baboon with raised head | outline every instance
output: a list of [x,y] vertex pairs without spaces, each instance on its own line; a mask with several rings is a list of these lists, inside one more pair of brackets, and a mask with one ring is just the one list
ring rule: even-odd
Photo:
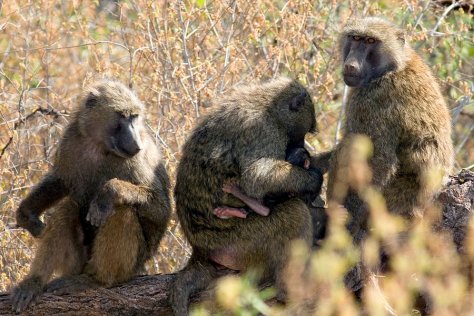
[[[256,199],[249,196],[242,192],[242,191],[234,181],[224,183],[223,190],[226,194],[223,198],[222,205],[214,209],[214,214],[221,218],[237,217],[245,219],[249,211],[245,208],[247,207],[252,211],[262,216],[268,216],[270,211],[270,207],[282,202],[282,201],[295,196],[293,193],[276,194],[267,194],[262,201]],[[292,164],[306,169],[310,169],[311,158],[309,152],[303,147],[298,147],[296,148],[287,148],[286,161]],[[305,194],[298,196],[310,207],[311,203],[314,198],[314,194]]]
[[[169,179],[159,150],[144,125],[145,107],[127,87],[115,81],[101,81],[87,89],[82,102],[60,142],[52,169],[21,203],[16,214],[18,225],[25,228],[40,240],[29,274],[12,292],[13,310],[21,311],[42,292],[45,285],[55,272],[63,277],[52,282],[50,290],[69,291],[95,286],[110,286],[127,280],[143,268],[144,262],[156,251],[167,225],[170,214]],[[57,204],[56,208],[45,228],[39,217],[43,211]]]
[[275,280],[279,290],[284,288],[281,277],[288,255],[286,248],[293,239],[303,239],[310,247],[312,236],[312,225],[310,212],[304,202],[297,198],[290,198],[272,208],[270,214],[264,217],[252,212],[244,219],[234,217],[221,219],[214,215],[213,210],[220,205],[224,193],[221,188],[227,179],[237,179],[239,186],[245,194],[260,200],[268,193],[293,192],[300,193],[313,192],[316,196],[321,188],[322,175],[315,167],[308,170],[285,161],[286,148],[302,144],[306,133],[314,131],[316,126],[314,106],[305,88],[296,81],[285,78],[280,78],[266,83],[237,88],[219,100],[220,107],[213,113],[202,120],[189,137],[182,150],[183,155],[178,168],[175,195],[177,213],[184,232],[194,251],[187,266],[179,273],[171,290],[170,302],[176,315],[187,315],[189,294],[207,286],[217,274],[216,264],[235,270],[245,271],[251,268],[260,269],[263,279]]
[[350,88],[347,104],[345,128],[345,136],[332,156],[328,185],[328,197],[345,205],[351,216],[348,228],[357,243],[364,238],[368,216],[368,210],[352,188],[345,199],[336,184],[347,181],[344,167],[350,157],[344,157],[347,148],[356,134],[368,135],[373,144],[373,155],[369,161],[372,172],[372,184],[382,192],[390,212],[409,218],[421,216],[423,207],[436,194],[426,182],[427,173],[433,170],[439,170],[446,174],[450,171],[454,159],[451,137],[451,127],[450,116],[436,79],[418,54],[410,48],[401,29],[380,18],[370,17],[354,20],[345,27],[340,39],[344,81]]

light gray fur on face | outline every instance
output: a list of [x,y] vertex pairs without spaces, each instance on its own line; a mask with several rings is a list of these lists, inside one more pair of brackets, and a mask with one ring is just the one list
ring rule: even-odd
[[103,80],[95,84],[85,91],[85,102],[87,99],[88,95],[93,94],[97,99],[98,105],[106,105],[112,108],[117,112],[127,115],[138,114],[144,111],[144,105],[129,88],[117,81],[107,80]]
[[[365,18],[357,18],[349,21],[343,30],[341,38],[341,44],[340,46],[341,50],[344,48],[342,44],[345,42],[347,36],[351,36],[355,35],[367,37],[372,37],[383,42],[380,48],[381,57],[389,55],[392,57],[397,70],[403,69],[409,56],[403,52],[409,47],[405,37],[404,31],[392,23],[382,18],[376,17],[367,17]],[[400,53],[395,55],[390,53],[396,51]]]

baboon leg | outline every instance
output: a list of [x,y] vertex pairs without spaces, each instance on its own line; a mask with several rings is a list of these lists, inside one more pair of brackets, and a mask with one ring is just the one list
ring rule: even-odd
[[87,273],[100,283],[109,286],[126,281],[135,275],[138,270],[142,268],[144,259],[144,248],[145,242],[141,226],[137,216],[133,209],[122,207],[115,212],[100,229],[93,244],[92,255],[91,259],[86,267]]
[[92,255],[83,270],[83,274],[66,276],[55,280],[48,285],[47,291],[60,295],[81,291],[100,286],[111,286],[126,281],[136,274],[136,271],[141,268],[140,263],[143,264],[143,251],[142,246],[145,242],[137,216],[133,210],[124,207],[120,207],[114,214],[109,217],[104,225],[99,230],[94,240],[92,248]]
[[[293,215],[300,219],[290,224],[290,227],[283,227],[281,231],[283,235],[288,234],[286,240],[284,239],[274,244],[274,248],[269,250],[268,256],[272,256],[272,261],[266,268],[266,273],[268,274],[275,273],[275,285],[278,291],[277,298],[281,301],[286,301],[286,296],[287,280],[285,279],[287,266],[291,251],[292,241],[297,240],[303,241],[309,251],[311,248],[313,241],[313,223],[310,211],[306,204],[299,199],[292,199],[280,205],[274,210],[286,216],[283,222],[287,221]],[[278,249],[280,249],[280,253],[278,253]],[[307,271],[302,272],[306,273]]]
[[192,256],[184,269],[177,273],[176,278],[171,288],[169,300],[170,304],[171,305],[175,316],[187,316],[188,314],[189,298],[191,295],[207,288],[211,283],[218,276],[217,269],[208,262],[206,261],[203,262],[198,260],[193,256]]
[[425,192],[421,192],[421,186],[418,180],[415,180],[414,176],[397,176],[386,186],[385,186],[382,192],[388,208],[392,213],[406,217],[410,217],[411,215],[415,215],[421,216],[418,201],[421,200],[429,200],[430,193]]
[[354,243],[358,244],[365,238],[367,231],[367,224],[369,213],[367,207],[363,201],[359,197],[357,193],[350,188],[349,191],[345,199],[344,203],[344,207],[348,210],[350,217],[347,226],[347,228],[353,238]]
[[[305,242],[309,250],[311,246],[313,233],[312,220],[309,209],[304,202],[296,198],[294,198],[279,204],[272,209],[268,217],[254,216],[246,218],[246,225],[242,225],[239,233],[242,237],[237,239],[232,249],[234,249],[237,257],[234,267],[238,267],[244,271],[249,269],[256,268],[261,271],[262,281],[270,280],[276,282],[276,286],[281,294],[285,292],[286,287],[283,278],[285,269],[289,258],[291,241],[299,239]],[[273,232],[281,232],[279,235]],[[252,236],[251,240],[248,238]]]
[[[238,231],[234,231],[232,236],[225,236],[229,240],[229,246],[221,249],[210,250],[210,259],[231,269],[245,271],[255,269],[260,273],[261,281],[274,281],[279,291],[278,298],[284,298],[285,294],[284,270],[288,262],[290,241],[298,239],[303,240],[307,245],[309,250],[312,242],[312,220],[309,210],[304,202],[296,197],[274,207],[267,218],[255,214],[246,219],[245,225],[241,225]],[[195,292],[206,288],[216,276],[216,270],[210,263],[200,261],[192,257],[187,267],[178,274],[172,292],[170,300],[176,315],[187,315],[189,296]],[[274,234],[274,232],[281,232],[281,234]]]
[[54,212],[40,238],[38,247],[28,275],[18,286],[13,289],[12,294],[13,309],[18,312],[22,311],[42,293],[45,285],[54,273],[57,272],[63,275],[67,275],[80,273],[83,268],[86,261],[86,252],[84,246],[82,245],[83,235],[79,219],[79,209],[75,203],[67,199]]

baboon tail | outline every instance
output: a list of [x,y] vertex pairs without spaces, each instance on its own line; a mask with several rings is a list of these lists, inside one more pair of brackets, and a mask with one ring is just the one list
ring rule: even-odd
[[216,278],[215,268],[210,264],[202,263],[191,258],[184,269],[177,273],[176,278],[171,288],[169,301],[175,316],[188,316],[188,311],[189,299],[191,295],[208,287],[212,280]]

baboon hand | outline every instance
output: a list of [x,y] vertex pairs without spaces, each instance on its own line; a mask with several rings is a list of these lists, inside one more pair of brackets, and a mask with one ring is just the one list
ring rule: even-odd
[[222,188],[223,192],[232,194],[237,191],[239,191],[239,188],[236,182],[234,181],[225,181]]
[[90,204],[88,213],[86,219],[93,225],[99,227],[105,224],[106,220],[114,213],[114,205],[113,201],[107,199],[103,199],[95,198]]
[[88,213],[85,220],[89,221],[92,225],[99,227],[105,224],[106,220],[114,213],[114,199],[108,194],[100,194],[95,198],[94,198],[90,204]]
[[115,189],[115,184],[116,179],[111,179],[104,184],[102,188],[99,192],[97,196],[93,199],[89,207],[89,210],[86,219],[93,225],[99,227],[105,224],[106,220],[113,214],[115,209],[114,207],[116,202],[118,201],[117,192]]
[[34,212],[30,211],[26,212],[20,209],[19,209],[16,214],[17,225],[29,231],[34,237],[38,237],[41,233],[43,230],[45,225]]
[[315,167],[310,167],[308,170],[309,173],[313,179],[313,180],[310,187],[309,186],[307,191],[303,192],[304,200],[309,202],[310,203],[315,200],[318,195],[320,194],[321,188],[323,181],[323,175],[320,169]]

